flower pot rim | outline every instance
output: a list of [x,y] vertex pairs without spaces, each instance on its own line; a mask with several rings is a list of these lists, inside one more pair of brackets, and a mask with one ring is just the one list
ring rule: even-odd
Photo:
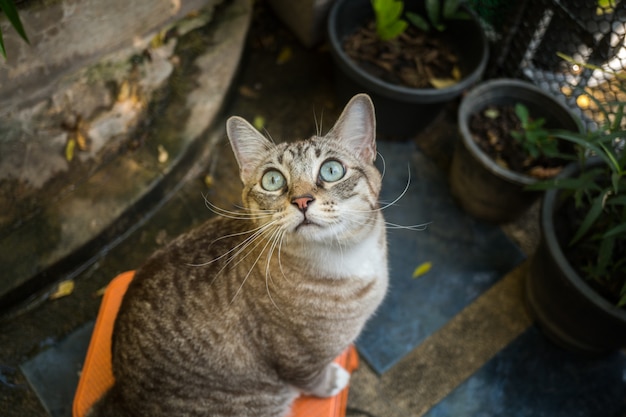
[[482,47],[482,54],[479,64],[468,74],[457,83],[449,87],[440,89],[432,88],[413,88],[390,83],[372,75],[358,66],[344,51],[336,30],[339,11],[342,5],[353,0],[336,0],[331,8],[328,19],[327,31],[329,40],[331,44],[331,53],[351,75],[362,82],[369,84],[373,91],[383,96],[392,97],[402,97],[405,101],[414,102],[431,103],[446,101],[458,96],[471,85],[480,79],[487,65],[489,48],[487,38],[474,11],[463,6],[470,15],[473,22],[479,29]]
[[[484,152],[472,138],[469,128],[469,117],[477,111],[476,101],[480,99],[485,93],[492,91],[501,92],[503,87],[511,87],[521,90],[525,90],[534,95],[539,96],[550,101],[573,121],[577,126],[579,131],[583,132],[583,126],[580,120],[562,103],[553,96],[547,93],[535,85],[529,82],[521,80],[508,78],[499,78],[485,81],[481,83],[469,91],[463,98],[459,107],[457,115],[457,119],[462,141],[466,148],[489,170],[495,175],[513,183],[523,185],[532,185],[539,181],[537,178],[505,168],[497,164],[488,154]],[[487,106],[479,106],[480,110]]]
[[[557,189],[550,189],[545,192],[541,208],[540,216],[541,228],[544,240],[549,249],[552,253],[557,264],[569,281],[578,291],[586,296],[588,300],[615,319],[626,322],[626,309],[617,306],[606,299],[589,286],[585,281],[574,269],[563,252],[557,238],[553,219],[556,208],[557,200],[561,190]],[[578,162],[573,162],[568,165],[556,178],[564,178],[570,176],[580,169]],[[599,157],[589,158],[587,164],[595,165],[600,161]]]

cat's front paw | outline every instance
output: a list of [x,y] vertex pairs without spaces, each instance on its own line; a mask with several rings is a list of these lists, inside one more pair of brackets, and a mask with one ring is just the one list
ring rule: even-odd
[[318,397],[322,397],[323,398],[335,396],[340,392],[348,385],[350,378],[350,373],[336,363],[331,363],[326,370],[327,374],[327,378],[324,378],[324,385],[316,388],[312,394]]

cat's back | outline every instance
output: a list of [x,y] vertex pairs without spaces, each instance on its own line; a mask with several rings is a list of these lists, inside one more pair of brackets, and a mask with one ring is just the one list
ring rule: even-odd
[[245,266],[240,261],[246,257],[241,255],[251,249],[245,242],[253,227],[248,221],[217,217],[179,237],[150,257],[137,271],[122,302],[116,323],[113,343],[115,348],[119,338],[123,338],[124,334],[157,336],[190,337],[194,333],[220,326],[229,326],[229,320],[239,320],[239,309],[230,294],[234,289],[239,272],[234,270]]
[[[242,396],[255,392],[258,387],[280,385],[277,377],[260,357],[257,343],[246,315],[250,310],[244,298],[236,298],[238,286],[236,278],[242,272],[232,270],[245,267],[236,261],[241,255],[236,249],[251,250],[245,245],[251,226],[247,221],[224,218],[216,218],[173,241],[165,248],[157,252],[138,270],[125,295],[116,321],[112,345],[113,367],[116,383],[112,396],[123,392],[123,403],[160,404],[161,409],[154,415],[164,415],[162,393],[167,393],[170,398],[202,398],[213,404],[223,403],[221,396],[232,396],[233,392],[241,391]],[[186,404],[177,399],[172,415],[182,415],[185,408],[190,407],[189,415],[194,415],[193,409],[203,404]],[[276,389],[277,398],[294,394]]]

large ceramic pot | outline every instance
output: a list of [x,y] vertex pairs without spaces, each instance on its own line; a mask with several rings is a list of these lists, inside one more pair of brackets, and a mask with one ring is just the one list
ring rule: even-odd
[[510,79],[499,79],[485,82],[473,89],[462,99],[458,114],[458,122],[460,139],[456,144],[451,166],[449,180],[452,193],[463,209],[474,217],[496,223],[503,223],[519,217],[542,193],[527,191],[526,187],[536,182],[535,178],[505,168],[498,164],[483,151],[474,140],[470,131],[469,122],[472,115],[478,113],[491,106],[515,105],[522,102],[529,110],[530,114],[537,118],[542,117],[547,121],[544,127],[580,131],[581,127],[580,121],[562,104],[553,96],[545,92],[528,82]]
[[[553,189],[545,193],[540,217],[542,235],[539,246],[531,260],[526,281],[526,291],[527,301],[530,311],[545,334],[558,344],[571,350],[589,354],[602,354],[626,347],[626,310],[611,303],[595,291],[574,269],[564,254],[561,243],[570,239],[563,235],[569,227],[554,221],[565,218],[559,212],[564,203],[559,190]],[[576,165],[571,165],[560,175],[565,178],[578,172],[580,168]]]
[[[356,93],[365,92],[371,96],[377,110],[377,130],[384,135],[405,139],[417,133],[429,124],[448,102],[456,98],[481,78],[487,62],[488,46],[484,32],[473,14],[471,19],[455,21],[449,24],[444,35],[459,57],[459,67],[464,77],[455,85],[440,89],[431,88],[419,89],[396,85],[382,80],[366,72],[345,53],[341,44],[346,36],[373,19],[374,15],[370,0],[336,0],[330,12],[328,22],[328,35],[335,68],[335,80],[338,97],[345,102]],[[409,0],[405,2],[405,10],[424,13],[424,1]]]

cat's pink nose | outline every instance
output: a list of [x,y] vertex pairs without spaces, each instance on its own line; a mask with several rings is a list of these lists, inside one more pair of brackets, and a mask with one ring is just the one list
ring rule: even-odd
[[315,200],[313,196],[309,194],[299,196],[292,198],[291,203],[297,206],[301,211],[305,212],[308,207],[308,205],[314,201]]

